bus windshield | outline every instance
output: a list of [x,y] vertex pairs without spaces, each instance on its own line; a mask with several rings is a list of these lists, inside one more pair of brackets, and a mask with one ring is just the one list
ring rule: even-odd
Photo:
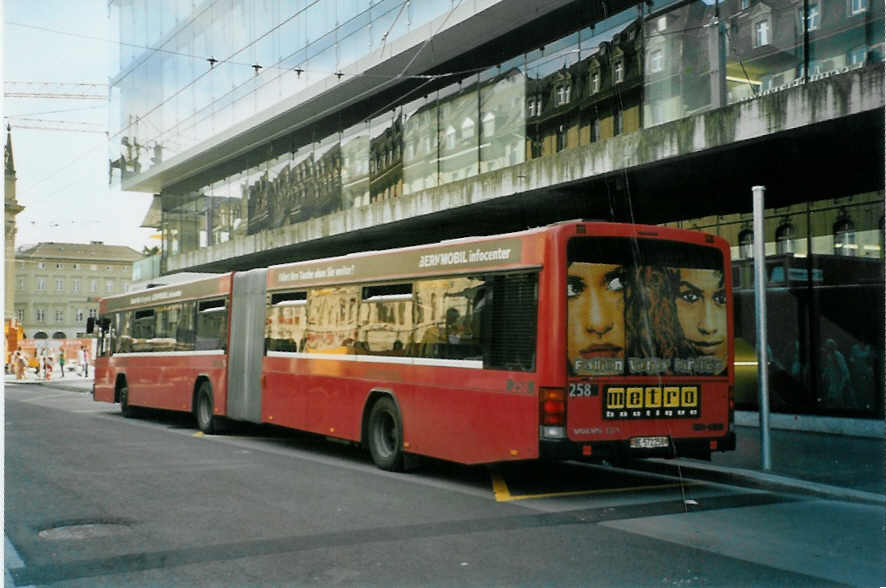
[[722,254],[717,248],[663,240],[608,237],[577,237],[570,240],[567,248],[568,370],[573,376],[647,375],[724,375],[728,366],[728,294],[726,289]]

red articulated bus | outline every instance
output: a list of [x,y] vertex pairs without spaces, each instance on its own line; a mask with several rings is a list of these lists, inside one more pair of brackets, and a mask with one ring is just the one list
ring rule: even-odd
[[729,246],[723,239],[702,233],[642,225],[572,221],[527,231],[260,268],[106,298],[101,303],[99,356],[96,360],[94,398],[119,403],[125,416],[136,406],[193,412],[200,429],[211,434],[221,418],[287,427],[363,444],[379,468],[402,470],[405,454],[415,454],[470,464],[543,458],[596,460],[654,456],[709,458],[712,451],[734,450],[733,409],[733,327]]

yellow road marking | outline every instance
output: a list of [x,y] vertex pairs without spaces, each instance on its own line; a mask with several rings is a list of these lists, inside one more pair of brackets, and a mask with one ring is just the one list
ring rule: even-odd
[[193,437],[203,437],[204,435],[205,434],[201,431],[199,431],[195,433],[194,432]]
[[499,473],[493,471],[491,475],[493,491],[497,502],[504,502],[520,500],[552,498],[599,494],[623,492],[642,490],[663,489],[699,485],[699,482],[672,483],[619,488],[590,490],[584,490],[561,492],[520,495],[515,496],[511,494],[506,483]]

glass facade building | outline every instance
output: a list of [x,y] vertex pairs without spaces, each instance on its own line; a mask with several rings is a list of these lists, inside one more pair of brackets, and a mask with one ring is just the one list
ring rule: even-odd
[[[620,10],[604,14],[576,9],[579,19],[568,22],[526,18],[520,34],[490,48],[477,41],[460,60],[458,47],[423,70],[411,67],[438,50],[442,32],[492,27],[492,10],[526,10],[531,3],[487,0],[111,0],[110,15],[121,45],[112,72],[111,175],[125,187],[158,191],[156,216],[163,235],[161,271],[170,260],[201,249],[238,252],[237,244],[251,238],[274,248],[286,229],[342,221],[340,213],[354,209],[378,212],[376,225],[388,222],[377,202],[416,200],[444,186],[481,185],[485,176],[541,160],[556,162],[581,149],[607,149],[610,139],[645,133],[707,112],[800,88],[883,63],[883,3],[866,0],[660,0],[616,3]],[[789,322],[770,325],[772,354],[783,394],[772,399],[776,410],[868,416],[882,415],[882,374],[883,190],[808,194],[767,211],[767,261],[773,319]],[[749,212],[698,216],[678,207],[665,224],[699,228],[726,237],[732,243],[737,303],[736,323],[743,353],[753,356],[753,292],[747,236]],[[301,108],[306,113],[267,137],[249,131]],[[837,311],[841,295],[854,308],[877,308],[879,322]],[[324,98],[347,83],[355,88],[350,102],[332,103]],[[240,146],[215,155],[219,145],[241,136]],[[738,402],[752,407],[757,399],[743,391]],[[579,4],[564,0],[544,9],[551,11]]]

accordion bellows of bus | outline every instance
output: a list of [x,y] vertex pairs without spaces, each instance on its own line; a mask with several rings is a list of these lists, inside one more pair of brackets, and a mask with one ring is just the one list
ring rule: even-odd
[[100,341],[93,394],[96,401],[119,402],[126,417],[143,407],[192,412],[201,431],[213,433],[227,420],[274,424],[364,445],[379,468],[401,470],[406,454],[422,455],[469,464],[544,458],[602,460],[652,456],[709,458],[711,452],[733,450],[733,320],[729,247],[725,240],[703,233],[641,225],[571,221],[527,231],[287,264],[201,278],[102,299],[95,327]]

